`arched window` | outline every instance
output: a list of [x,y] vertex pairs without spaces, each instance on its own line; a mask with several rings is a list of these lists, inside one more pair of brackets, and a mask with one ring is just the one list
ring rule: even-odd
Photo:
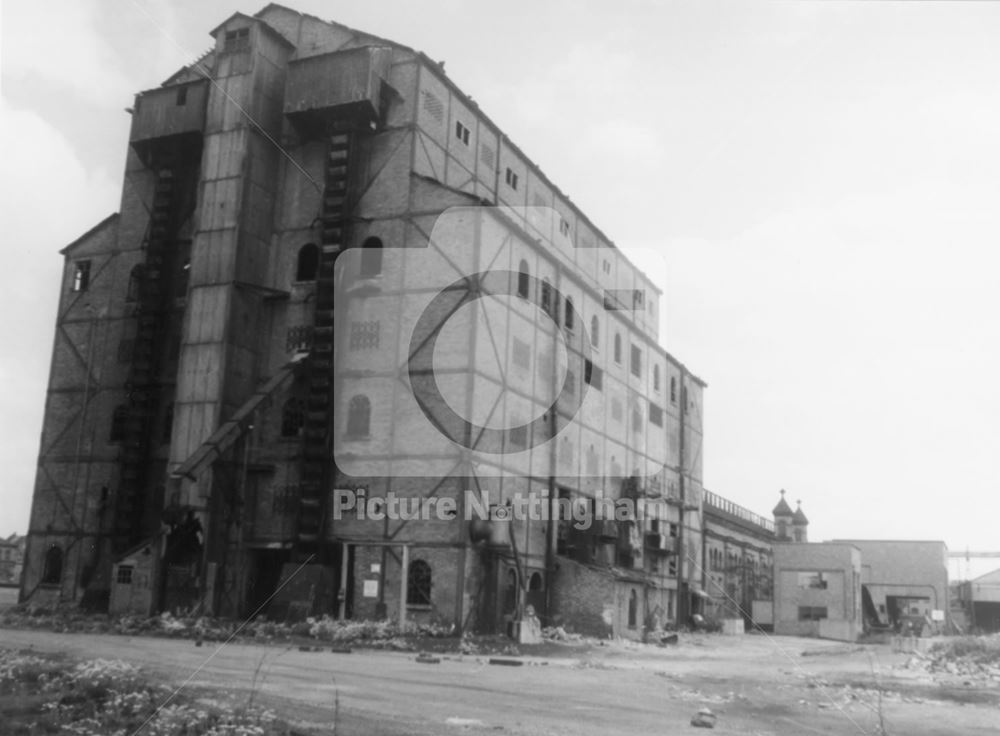
[[506,577],[506,583],[504,597],[504,611],[507,613],[514,613],[516,610],[518,597],[517,592],[517,574],[514,569],[509,568]]
[[528,298],[529,294],[529,287],[530,277],[528,265],[526,260],[522,259],[519,265],[517,289],[518,296],[524,298]]
[[564,313],[564,324],[567,330],[574,330],[575,317],[572,298],[572,297],[567,296],[565,300]]
[[134,302],[139,300],[141,293],[141,285],[144,272],[144,268],[140,263],[131,269],[126,296],[126,302]]
[[288,398],[283,407],[281,425],[281,437],[288,438],[298,437],[304,424],[304,403],[300,398]]
[[614,361],[620,364],[622,360],[622,343],[621,339],[620,334],[616,333],[614,339]]
[[63,562],[63,552],[60,547],[53,545],[46,552],[41,583],[46,584],[57,584],[61,583]]
[[660,391],[660,370],[658,364],[654,364],[653,371],[653,378],[654,390],[658,392]]
[[362,245],[362,249],[360,269],[360,275],[363,277],[373,277],[378,275],[382,272],[383,244],[381,240],[377,237],[368,237]]
[[599,322],[598,318],[595,314],[591,319],[590,337],[592,346],[598,347],[599,341]]
[[125,439],[126,428],[128,417],[128,408],[124,405],[120,405],[113,411],[109,437],[109,442],[119,442]]
[[348,410],[347,427],[347,435],[357,437],[364,437],[369,435],[370,423],[370,401],[365,395],[356,395],[350,401]]
[[541,591],[542,589],[543,583],[541,575],[536,572],[531,575],[529,582],[529,591]]
[[637,628],[638,610],[638,597],[635,589],[630,590],[628,605],[628,628],[633,629]]
[[410,561],[407,580],[407,605],[427,606],[431,605],[431,585],[432,581],[431,568],[426,561],[418,559]]
[[297,259],[296,276],[296,281],[311,281],[316,279],[319,261],[319,249],[317,245],[312,243],[308,243],[300,248]]

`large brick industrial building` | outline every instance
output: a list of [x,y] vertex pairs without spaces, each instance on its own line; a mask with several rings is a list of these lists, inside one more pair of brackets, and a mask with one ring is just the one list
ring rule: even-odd
[[[194,609],[223,614],[402,616],[483,631],[509,630],[531,605],[544,621],[564,621],[584,630],[638,636],[644,625],[682,620],[702,602],[702,382],[658,345],[659,290],[428,57],[408,47],[271,4],[252,17],[237,13],[213,31],[214,47],[200,59],[135,100],[120,210],[67,247],[22,595],[28,601],[128,610]],[[592,515],[605,499],[626,500],[644,512],[579,527],[546,515],[503,517],[523,498]],[[391,496],[455,501],[451,516],[413,519],[336,514],[338,502],[380,512]],[[490,521],[468,518],[469,491],[494,511]]]

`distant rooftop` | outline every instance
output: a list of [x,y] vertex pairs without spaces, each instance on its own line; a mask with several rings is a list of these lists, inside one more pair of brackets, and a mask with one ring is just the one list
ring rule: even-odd
[[773,520],[762,516],[713,492],[704,490],[703,497],[706,513],[713,513],[722,518],[746,525],[751,525],[772,534],[774,533],[774,524]]

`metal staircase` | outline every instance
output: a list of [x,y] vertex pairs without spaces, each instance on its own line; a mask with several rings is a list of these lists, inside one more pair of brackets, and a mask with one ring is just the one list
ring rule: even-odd
[[330,433],[333,429],[333,377],[335,298],[335,262],[345,245],[349,214],[348,185],[352,133],[347,130],[330,134],[327,143],[323,205],[321,217],[322,228],[321,245],[316,284],[313,341],[307,367],[308,391],[303,431],[303,463],[296,540],[301,553],[317,553],[326,531],[327,500],[335,471]]
[[173,163],[166,159],[158,165],[149,225],[144,246],[145,258],[140,270],[135,273],[135,314],[137,325],[129,376],[126,386],[128,401],[120,458],[121,477],[115,515],[114,531],[118,546],[124,548],[133,545],[143,537],[144,493],[152,422],[158,409],[159,389],[157,374],[164,316],[164,289],[166,285],[162,273],[170,245],[176,233],[177,219],[177,185]]

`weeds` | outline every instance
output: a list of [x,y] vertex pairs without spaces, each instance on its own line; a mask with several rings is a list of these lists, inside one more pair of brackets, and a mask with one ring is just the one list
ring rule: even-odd
[[165,689],[148,684],[139,669],[122,661],[95,659],[69,665],[62,659],[0,649],[0,712],[5,734],[20,735],[51,733],[78,736],[124,736],[139,733],[155,736],[272,736],[286,732],[271,711],[248,707],[236,711],[226,705],[205,710],[184,702],[158,708],[156,704],[163,701]]

